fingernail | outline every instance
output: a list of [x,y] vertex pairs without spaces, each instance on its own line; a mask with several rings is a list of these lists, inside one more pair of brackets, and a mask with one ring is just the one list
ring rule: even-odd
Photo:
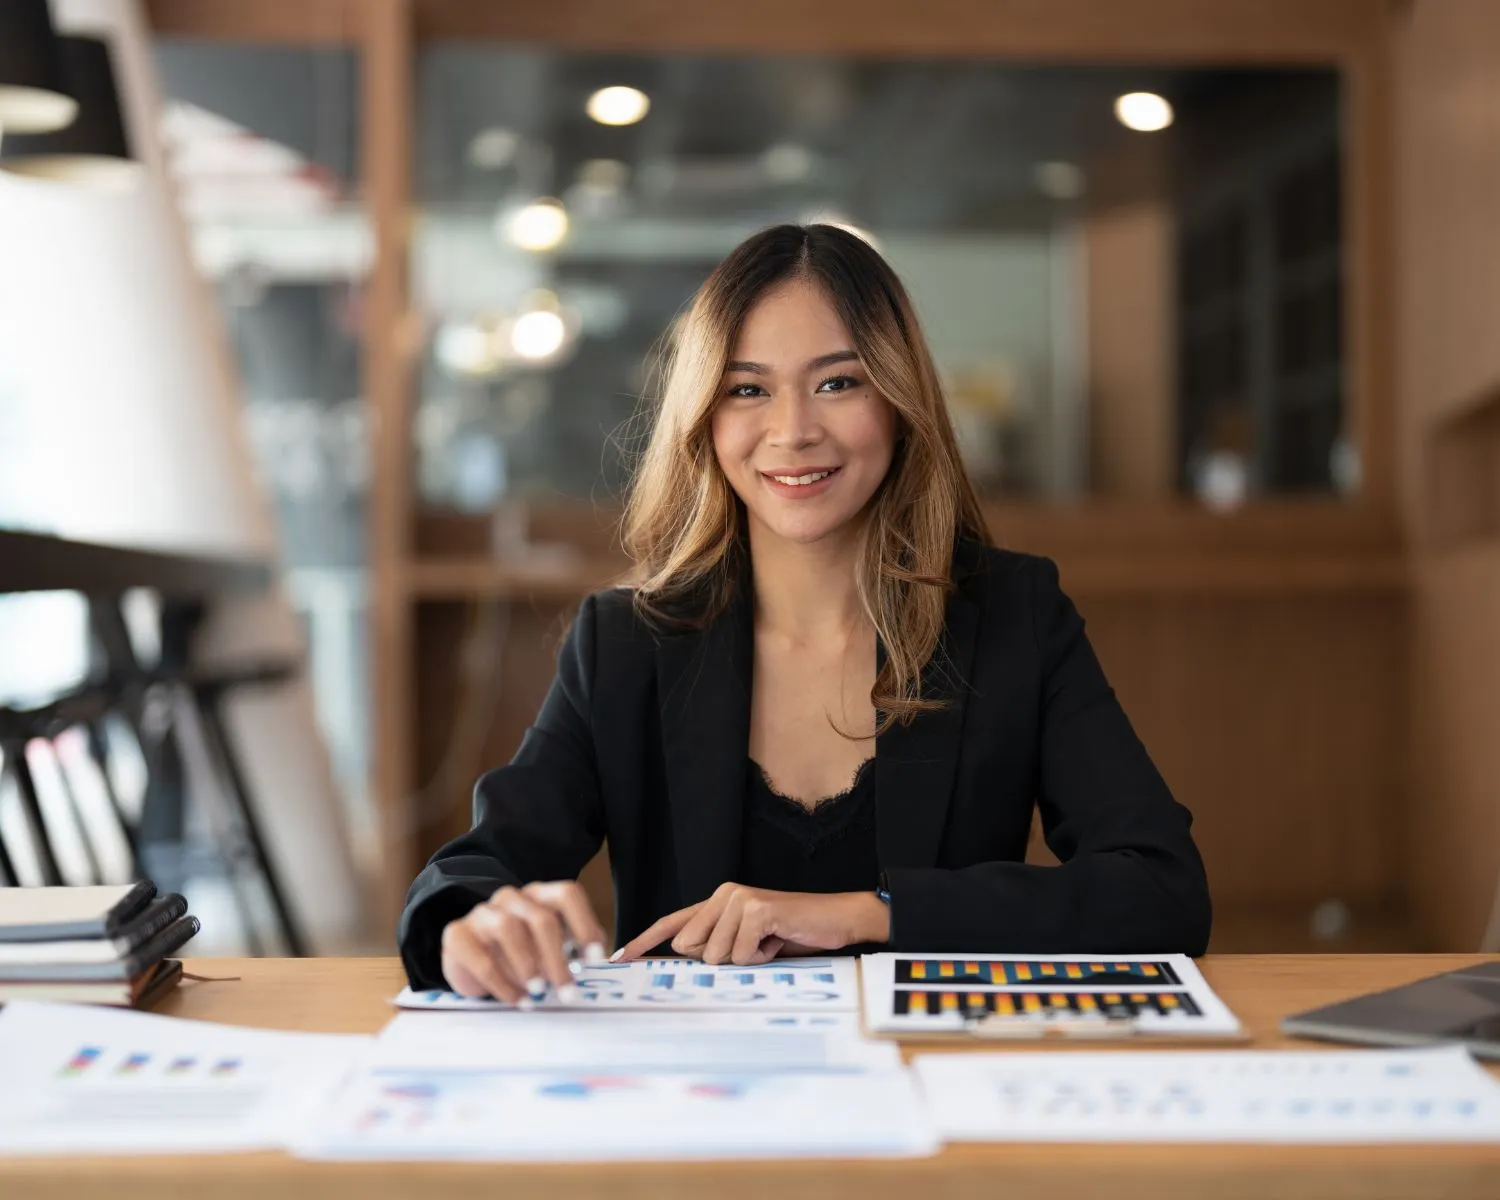
[[599,965],[605,961],[605,957],[603,945],[597,942],[592,942],[585,947],[584,960],[586,965]]
[[540,976],[536,976],[529,980],[525,986],[527,992],[532,999],[539,999],[545,996],[548,986],[546,980]]
[[625,952],[625,948],[621,947],[610,955],[608,961],[612,963],[617,962],[622,958]]
[[528,1012],[534,1010],[535,1006],[535,1002],[531,999],[527,997],[522,997],[517,1002],[516,1007],[519,1011]]
[[574,985],[570,984],[558,989],[557,997],[561,1003],[568,1005],[576,1003],[581,999],[581,993],[579,988]]

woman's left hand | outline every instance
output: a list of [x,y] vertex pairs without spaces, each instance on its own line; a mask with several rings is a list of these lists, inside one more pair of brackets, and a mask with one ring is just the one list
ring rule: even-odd
[[628,943],[614,961],[633,960],[670,938],[674,952],[713,964],[757,965],[769,961],[789,945],[808,950],[834,950],[853,944],[888,941],[890,935],[889,908],[872,892],[821,894],[770,891],[726,882],[708,900],[666,915]]

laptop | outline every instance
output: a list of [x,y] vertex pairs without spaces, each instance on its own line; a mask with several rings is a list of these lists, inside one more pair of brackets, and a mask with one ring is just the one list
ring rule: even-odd
[[1283,1033],[1311,1038],[1385,1046],[1459,1044],[1476,1056],[1500,1060],[1500,962],[1488,962],[1434,976],[1406,985],[1287,1017],[1280,1023]]

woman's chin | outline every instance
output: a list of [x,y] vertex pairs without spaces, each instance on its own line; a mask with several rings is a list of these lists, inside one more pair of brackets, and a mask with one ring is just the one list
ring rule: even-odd
[[762,515],[758,522],[766,533],[776,540],[796,545],[809,546],[837,538],[853,531],[854,516],[829,516],[814,518],[812,513],[798,519],[783,519],[780,514],[773,514],[773,519],[768,520]]

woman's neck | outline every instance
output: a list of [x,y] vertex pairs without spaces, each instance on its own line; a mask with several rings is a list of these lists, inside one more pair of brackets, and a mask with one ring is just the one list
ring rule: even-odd
[[790,542],[752,524],[749,533],[757,628],[798,643],[823,641],[829,638],[845,639],[867,620],[855,581],[859,541],[858,530],[852,528],[812,544]]

